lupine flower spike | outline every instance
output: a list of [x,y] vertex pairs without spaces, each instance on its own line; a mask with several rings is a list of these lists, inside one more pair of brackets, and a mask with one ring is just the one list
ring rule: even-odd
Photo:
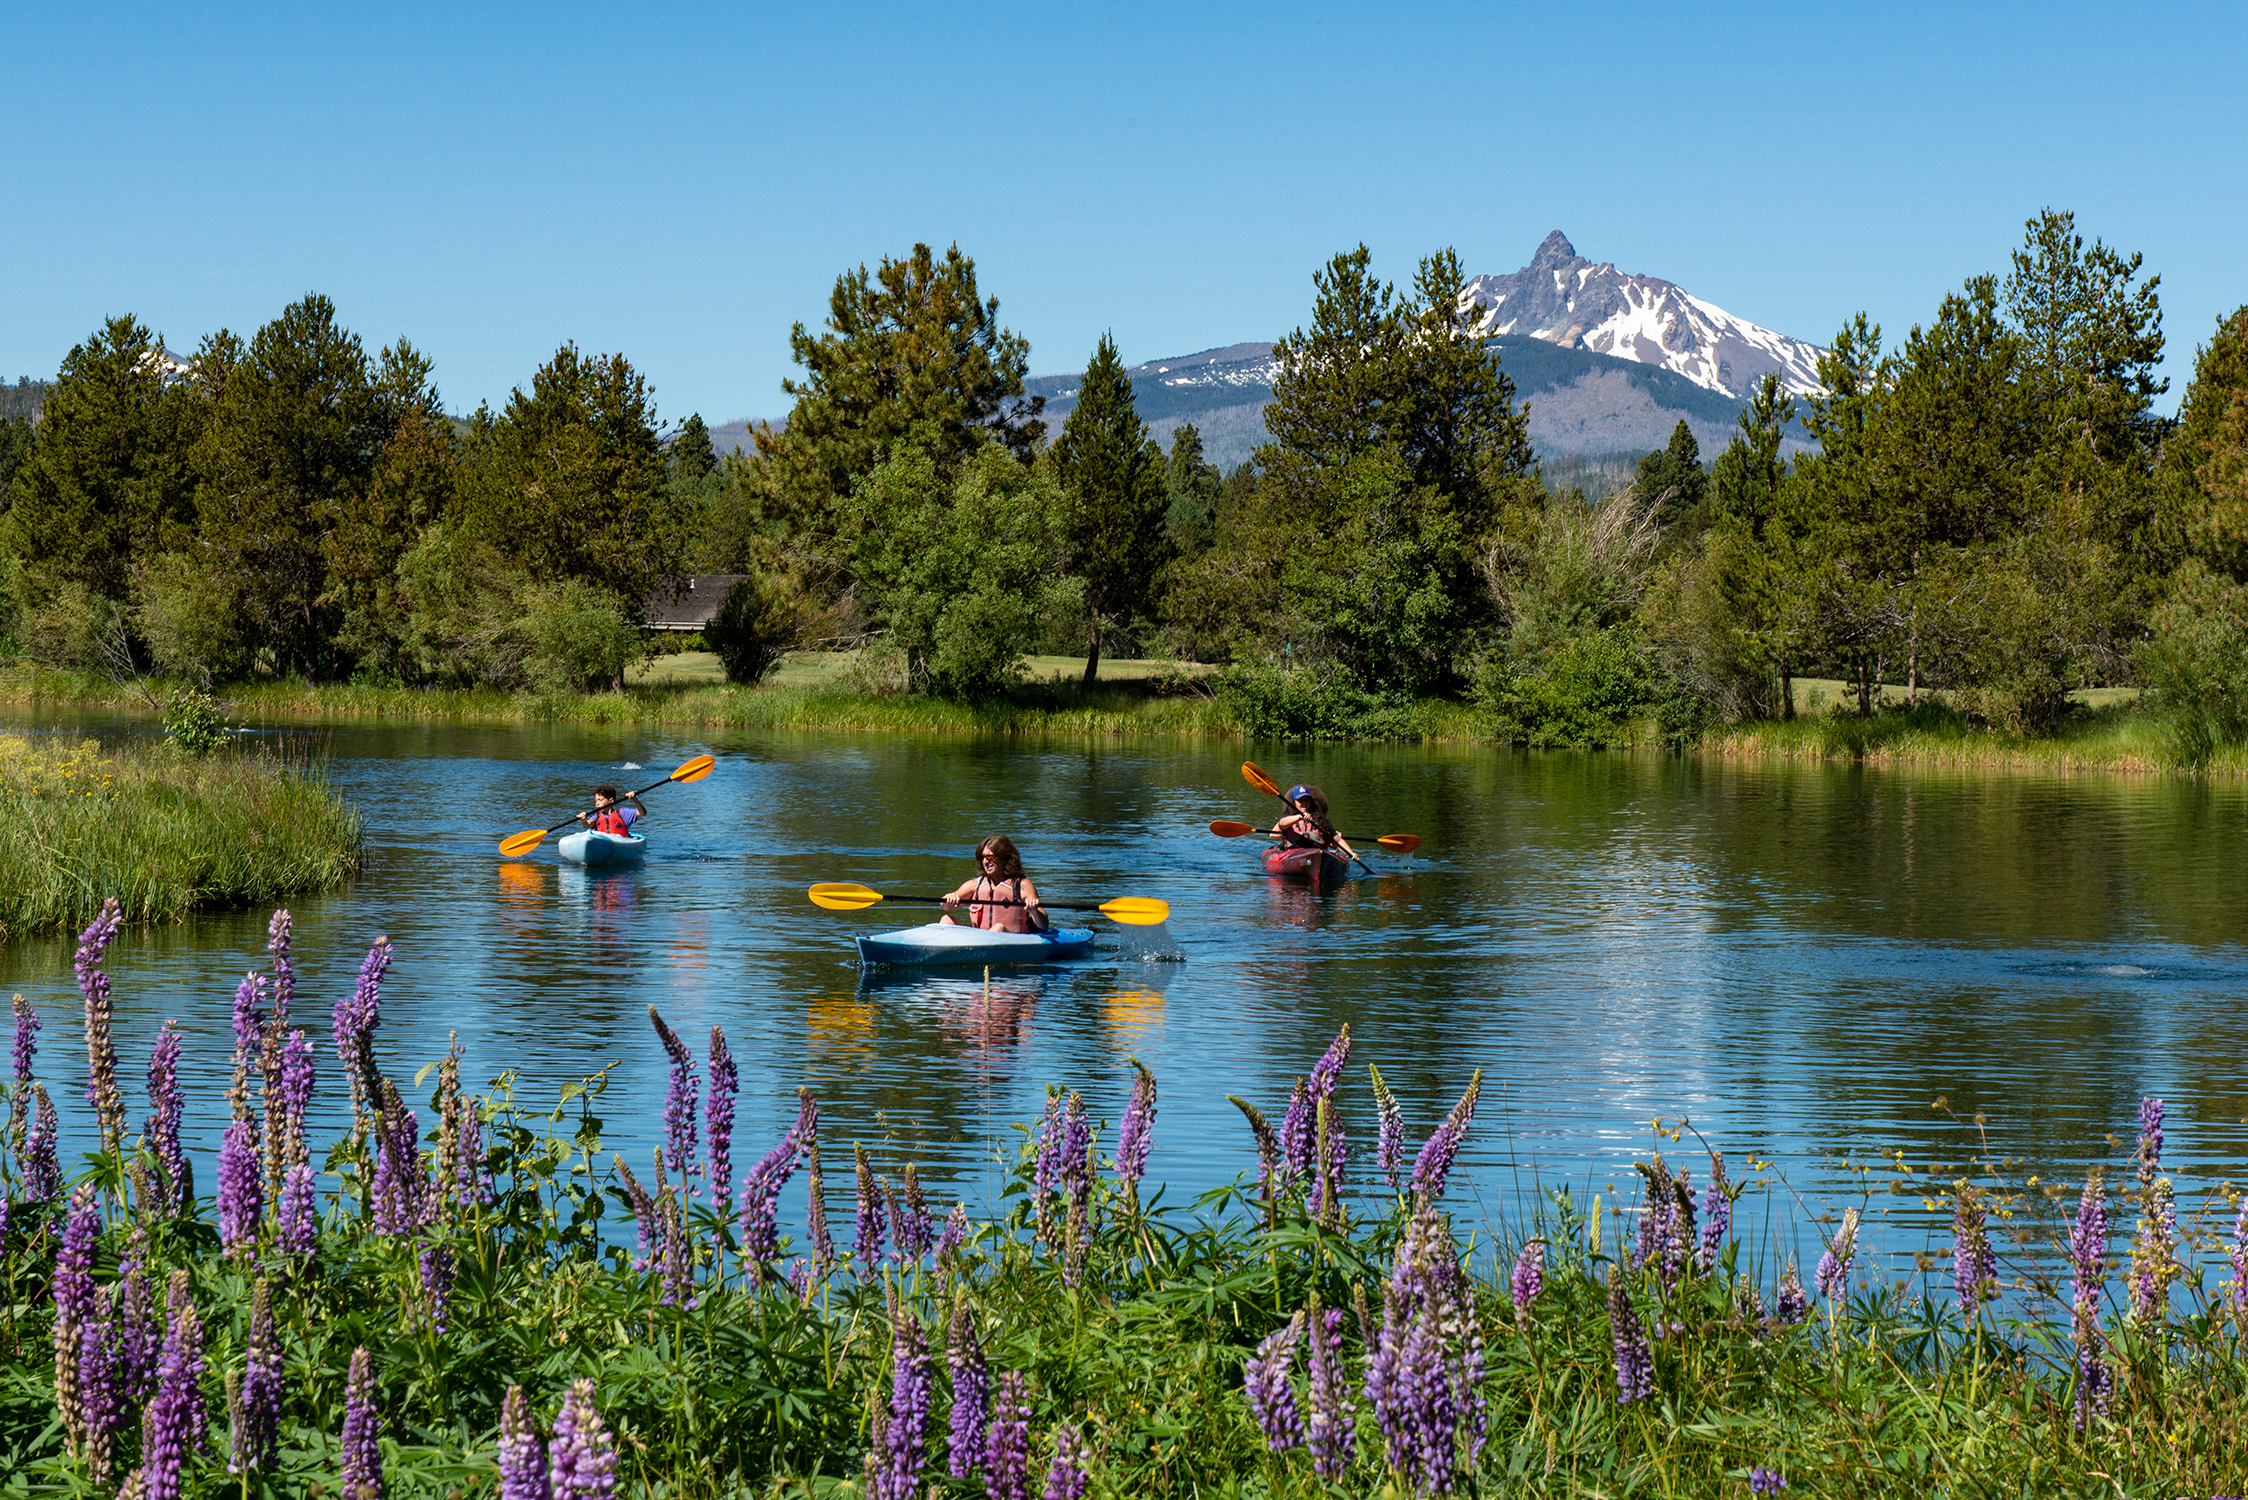
[[1645,1334],[1632,1303],[1628,1284],[1621,1266],[1611,1266],[1609,1277],[1609,1304],[1619,1402],[1626,1403],[1651,1398],[1654,1389],[1652,1354]]
[[503,1401],[497,1453],[500,1475],[499,1500],[550,1500],[548,1458],[544,1444],[531,1417],[528,1404],[521,1386],[510,1386]]
[[985,1491],[990,1500],[1029,1500],[1028,1423],[1031,1412],[1025,1378],[1019,1372],[1005,1371],[998,1378],[992,1415],[985,1432],[983,1454]]
[[157,1390],[142,1418],[143,1455],[138,1484],[144,1500],[179,1500],[181,1470],[186,1454],[204,1447],[208,1420],[200,1385],[203,1369],[202,1326],[188,1294],[187,1271],[174,1271],[169,1294],[169,1324],[159,1362]]
[[877,1440],[867,1457],[867,1493],[871,1500],[909,1500],[917,1493],[926,1455],[926,1431],[931,1398],[927,1344],[918,1318],[911,1308],[900,1305],[893,1294],[890,1307],[893,1326],[893,1362],[886,1420],[878,1418]]
[[102,966],[106,949],[121,927],[122,914],[116,897],[106,899],[100,914],[81,934],[74,964],[83,999],[89,1068],[86,1098],[98,1118],[103,1153],[113,1155],[121,1149],[124,1135],[124,1102],[117,1080],[117,1061],[112,1032],[111,984]]
[[1137,1187],[1146,1170],[1157,1106],[1157,1085],[1154,1075],[1136,1058],[1131,1058],[1135,1074],[1132,1092],[1118,1131],[1115,1164],[1118,1176],[1124,1183],[1135,1207],[1138,1201]]
[[731,1144],[739,1076],[737,1064],[731,1053],[722,1029],[712,1026],[708,1062],[710,1091],[706,1107],[706,1123],[708,1135],[708,1179],[713,1202],[721,1209],[730,1201],[732,1185]]
[[1518,1323],[1526,1324],[1532,1321],[1532,1310],[1543,1290],[1545,1242],[1531,1241],[1523,1247],[1516,1259],[1510,1281],[1510,1292]]
[[1855,1243],[1859,1222],[1858,1210],[1853,1207],[1845,1210],[1839,1227],[1816,1269],[1815,1282],[1818,1291],[1832,1304],[1846,1301],[1855,1252]]
[[990,1383],[985,1359],[965,1297],[956,1303],[948,1332],[947,1355],[952,1391],[948,1441],[948,1472],[954,1479],[967,1480],[982,1461],[984,1431],[990,1416]]
[[159,1202],[152,1206],[166,1216],[176,1215],[192,1197],[192,1183],[180,1136],[184,1102],[177,1074],[181,1050],[181,1036],[174,1021],[165,1020],[152,1050],[148,1073],[148,1095],[152,1112],[145,1131],[159,1167],[157,1187]]
[[682,1195],[690,1195],[689,1183],[698,1157],[697,1109],[700,1085],[691,1054],[653,1006],[649,1006],[649,1017],[670,1062],[664,1113],[666,1158],[680,1174]]
[[1320,1308],[1315,1296],[1306,1314],[1309,1339],[1308,1372],[1311,1392],[1306,1441],[1313,1458],[1314,1472],[1321,1478],[1336,1482],[1348,1469],[1355,1452],[1355,1408],[1349,1399],[1342,1358],[1342,1310]]
[[1043,1500],[1082,1500],[1088,1488],[1084,1441],[1075,1424],[1066,1421],[1057,1424],[1054,1433],[1055,1448],[1042,1494]]
[[1703,1224],[1698,1251],[1699,1267],[1706,1276],[1716,1268],[1730,1234],[1733,1201],[1722,1155],[1714,1150],[1710,1153],[1711,1179],[1703,1194],[1702,1205]]
[[580,1379],[570,1387],[554,1422],[549,1451],[549,1487],[551,1500],[606,1500],[615,1493],[617,1457],[613,1438],[607,1431],[595,1403],[595,1386],[591,1379]]
[[1303,1334],[1304,1316],[1300,1312],[1283,1327],[1261,1340],[1254,1355],[1244,1361],[1244,1384],[1251,1415],[1265,1436],[1267,1448],[1279,1454],[1303,1446],[1305,1431],[1292,1378],[1294,1351]]
[[370,1355],[364,1347],[355,1348],[350,1360],[345,1392],[345,1413],[340,1445],[339,1488],[342,1500],[382,1500],[386,1488],[379,1445],[381,1425]]
[[1459,1101],[1424,1145],[1415,1162],[1410,1185],[1425,1203],[1432,1203],[1443,1195],[1454,1159],[1471,1125],[1480,1087],[1480,1069],[1471,1074],[1471,1082]]
[[1981,1310],[1995,1295],[1997,1288],[1997,1264],[1987,1235],[1984,1207],[1972,1185],[1962,1180],[1955,1189],[1954,1230],[1954,1285],[1963,1320],[1971,1329],[1977,1321]]

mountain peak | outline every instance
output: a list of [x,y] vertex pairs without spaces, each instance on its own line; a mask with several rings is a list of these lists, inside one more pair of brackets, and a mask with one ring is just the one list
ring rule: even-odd
[[1579,255],[1558,229],[1544,238],[1528,266],[1512,274],[1476,276],[1463,287],[1461,302],[1479,307],[1478,331],[1486,335],[1518,335],[1671,370],[1709,389],[1738,399],[1765,373],[1778,372],[1786,389],[1801,395],[1821,392],[1817,371],[1821,349],[1741,319],[1660,278],[1622,273],[1611,263],[1594,263]]
[[1577,253],[1571,243],[1562,231],[1556,229],[1548,234],[1540,244],[1527,270],[1549,271],[1566,265],[1577,258]]

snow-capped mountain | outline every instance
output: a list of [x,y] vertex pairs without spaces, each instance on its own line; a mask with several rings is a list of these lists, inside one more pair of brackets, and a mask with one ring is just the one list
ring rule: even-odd
[[1713,391],[1740,398],[1767,372],[1777,371],[1785,388],[1799,394],[1814,394],[1823,389],[1817,377],[1818,347],[1750,323],[1659,278],[1622,273],[1611,263],[1594,263],[1580,255],[1558,229],[1545,237],[1528,267],[1509,275],[1483,275],[1468,282],[1462,296],[1485,310],[1479,329],[1489,335],[1527,335],[1566,348],[1581,349],[1671,370]]

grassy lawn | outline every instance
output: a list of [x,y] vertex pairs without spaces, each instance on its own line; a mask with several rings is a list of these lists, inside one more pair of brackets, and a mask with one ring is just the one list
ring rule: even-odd
[[[726,681],[714,652],[685,652],[636,665],[626,675],[632,686],[718,686]],[[854,653],[799,652],[788,655],[762,685],[774,688],[817,688],[833,684],[846,670]],[[1171,660],[1104,658],[1097,674],[1100,683],[1129,683],[1170,676],[1195,678],[1215,673],[1215,666]],[[1084,657],[1030,656],[1023,659],[1030,683],[1076,683],[1083,675]]]

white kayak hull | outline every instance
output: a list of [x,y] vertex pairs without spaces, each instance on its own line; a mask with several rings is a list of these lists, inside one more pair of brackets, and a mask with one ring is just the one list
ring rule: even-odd
[[1082,959],[1092,952],[1092,930],[1058,928],[1045,934],[1010,933],[939,923],[856,939],[862,963],[907,966],[948,965],[985,966],[1054,964]]
[[567,862],[589,866],[629,864],[641,862],[647,841],[641,836],[619,836],[595,830],[580,830],[561,837],[557,846],[560,857]]

